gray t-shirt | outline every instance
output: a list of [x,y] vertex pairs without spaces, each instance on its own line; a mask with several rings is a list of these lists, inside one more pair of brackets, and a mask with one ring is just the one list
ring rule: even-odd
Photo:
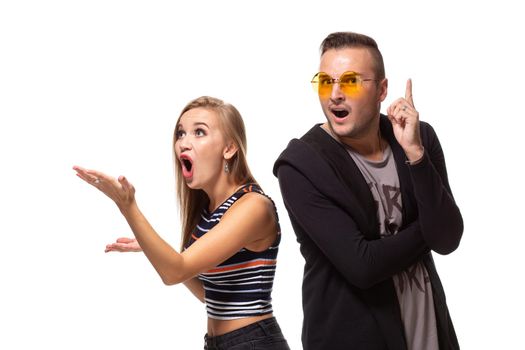
[[[407,345],[409,350],[439,350],[433,298],[430,281],[425,267],[422,262],[417,262],[404,271],[394,276],[393,279],[400,307]],[[383,238],[397,233],[402,224],[402,199],[395,161],[390,146],[383,151],[383,161],[371,161],[354,152],[351,148],[345,145],[350,155],[353,159],[367,182],[376,204],[381,237]]]

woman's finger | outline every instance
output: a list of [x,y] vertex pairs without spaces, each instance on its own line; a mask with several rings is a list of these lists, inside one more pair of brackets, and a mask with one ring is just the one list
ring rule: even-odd
[[117,243],[130,243],[135,241],[135,239],[125,237],[121,237],[116,240]]
[[130,184],[125,177],[125,176],[120,175],[122,176],[119,176],[118,181],[121,185],[123,189],[127,192],[131,191],[130,190]]
[[90,170],[79,166],[74,166],[73,169],[77,172],[77,176],[78,176],[85,181],[90,184],[95,186],[101,183],[103,181],[101,180],[111,181],[111,177],[110,177],[103,173],[94,170]]
[[94,177],[87,175],[84,173],[77,172],[76,175],[87,183],[92,185],[96,185],[100,180]]
[[73,169],[74,170],[76,171],[76,175],[78,176],[85,181],[89,183],[91,183],[95,181],[96,179],[96,177],[91,175],[87,173],[87,169],[78,166],[74,166]]

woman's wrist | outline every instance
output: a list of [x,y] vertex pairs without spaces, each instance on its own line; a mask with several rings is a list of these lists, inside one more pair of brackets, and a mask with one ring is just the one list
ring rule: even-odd
[[117,205],[123,216],[127,218],[133,215],[133,213],[137,212],[138,210],[138,206],[135,200],[135,199],[125,203],[119,204],[117,204]]

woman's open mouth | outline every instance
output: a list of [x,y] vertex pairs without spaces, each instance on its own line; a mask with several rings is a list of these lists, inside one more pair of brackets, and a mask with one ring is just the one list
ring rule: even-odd
[[193,174],[193,162],[191,158],[189,156],[185,155],[181,155],[180,158],[182,173],[183,177],[187,179],[192,178]]

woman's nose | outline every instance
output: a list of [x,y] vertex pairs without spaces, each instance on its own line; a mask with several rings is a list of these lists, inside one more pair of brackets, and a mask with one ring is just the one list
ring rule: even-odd
[[184,136],[177,141],[178,143],[179,150],[182,152],[188,150],[190,150],[192,146],[191,143],[191,141],[188,136]]

